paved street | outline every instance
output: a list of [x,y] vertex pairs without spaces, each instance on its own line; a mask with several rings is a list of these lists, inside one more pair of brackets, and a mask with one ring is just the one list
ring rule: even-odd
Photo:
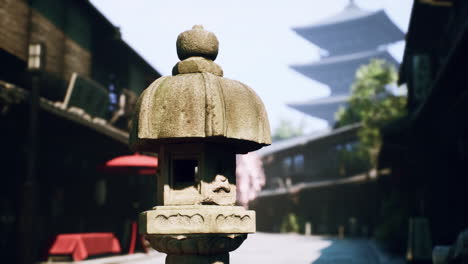
[[[402,264],[402,260],[392,259],[387,257],[377,250],[373,244],[367,240],[349,239],[339,240],[316,236],[312,236],[308,237],[294,234],[277,234],[257,233],[248,237],[248,238],[240,248],[231,254],[231,263],[254,264],[262,263],[275,264],[380,264]],[[165,255],[155,252],[149,255],[137,254],[132,256],[116,257],[98,260],[91,260],[80,262],[88,264],[114,264],[118,263],[127,264],[164,264]]]
[[312,236],[308,237],[294,234],[274,234],[258,233],[250,236],[238,250],[231,254],[231,263],[252,263],[287,264],[297,263],[312,264],[382,264],[395,264],[402,263],[382,255],[368,240],[350,240],[346,239],[342,240],[326,238],[327,237]]

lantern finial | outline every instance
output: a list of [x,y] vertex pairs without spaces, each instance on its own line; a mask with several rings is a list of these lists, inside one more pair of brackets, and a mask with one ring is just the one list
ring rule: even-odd
[[202,25],[194,25],[192,29],[184,32],[179,35],[177,39],[177,53],[180,60],[184,60],[191,57],[203,57],[214,61],[216,58],[218,53],[219,43],[217,38],[214,33],[205,30]]

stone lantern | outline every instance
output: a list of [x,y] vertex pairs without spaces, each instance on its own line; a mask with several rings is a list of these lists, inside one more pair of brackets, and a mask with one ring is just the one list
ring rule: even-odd
[[173,76],[162,77],[153,82],[141,95],[137,104],[130,139],[130,147],[136,151],[158,152],[159,168],[157,179],[157,197],[158,205],[151,210],[140,214],[140,233],[144,234],[156,250],[167,253],[166,263],[229,263],[229,252],[239,247],[249,233],[255,233],[255,212],[236,205],[236,186],[235,177],[236,155],[256,150],[271,143],[270,130],[267,115],[262,102],[252,89],[237,81],[223,78],[223,72],[220,66],[213,62],[218,55],[218,40],[214,34],[204,30],[202,26],[194,26],[192,30],[185,31],[177,37],[177,53],[181,60],[173,67]]

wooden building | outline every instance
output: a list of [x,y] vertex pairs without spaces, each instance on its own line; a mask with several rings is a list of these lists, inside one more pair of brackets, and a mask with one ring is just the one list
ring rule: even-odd
[[[114,232],[119,238],[125,251],[131,219],[136,218],[136,213],[150,207],[152,202],[141,204],[129,197],[128,204],[116,208],[116,202],[122,194],[110,189],[114,180],[111,175],[102,174],[97,168],[114,157],[130,153],[127,146],[129,118],[137,95],[161,75],[121,39],[119,29],[110,23],[88,0],[1,0],[0,5],[0,132],[2,150],[0,154],[1,167],[0,202],[0,258],[2,262],[31,263],[44,257],[48,244],[55,234],[81,232]],[[28,50],[31,44],[41,44],[43,69],[34,73],[27,70]],[[136,177],[127,182],[129,189],[134,184],[139,184]],[[146,185],[155,179],[142,179]],[[114,225],[109,225],[109,218],[115,219]]]
[[380,158],[381,165],[392,169],[392,183],[385,192],[399,193],[401,197],[400,203],[409,206],[409,217],[426,217],[429,221],[433,244],[438,245],[451,244],[455,241],[457,234],[468,227],[468,193],[465,188],[468,184],[468,123],[465,116],[468,112],[468,84],[465,72],[468,56],[468,5],[466,1],[436,0],[428,1],[416,0],[413,6],[402,67],[400,71],[400,82],[408,85],[408,104],[409,116],[396,122],[385,129],[383,149]]
[[369,235],[375,223],[376,212],[379,205],[375,199],[377,188],[377,172],[371,169],[370,164],[349,154],[353,152],[358,142],[357,134],[360,128],[360,124],[356,124],[329,131],[322,132],[277,142],[257,152],[262,159],[266,177],[266,184],[256,199],[248,205],[257,211],[257,227],[259,231],[279,232],[290,214],[295,214],[301,232],[305,232],[305,223],[311,223],[313,234],[338,234],[340,229],[348,235]]

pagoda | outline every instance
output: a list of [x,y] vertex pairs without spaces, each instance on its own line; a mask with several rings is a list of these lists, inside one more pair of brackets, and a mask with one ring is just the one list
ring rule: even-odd
[[308,115],[327,120],[331,126],[334,122],[334,115],[340,106],[346,106],[350,93],[350,88],[354,80],[356,71],[361,65],[367,64],[374,58],[383,59],[397,67],[398,63],[387,50],[388,45],[404,39],[404,34],[389,18],[384,10],[368,11],[361,9],[352,1],[339,13],[313,25],[301,28],[294,28],[293,30],[309,41],[317,45],[323,50],[322,57],[319,61],[305,65],[292,65],[293,69],[306,76],[329,86],[331,93],[329,97],[309,100],[304,102],[287,104],[291,107]]

